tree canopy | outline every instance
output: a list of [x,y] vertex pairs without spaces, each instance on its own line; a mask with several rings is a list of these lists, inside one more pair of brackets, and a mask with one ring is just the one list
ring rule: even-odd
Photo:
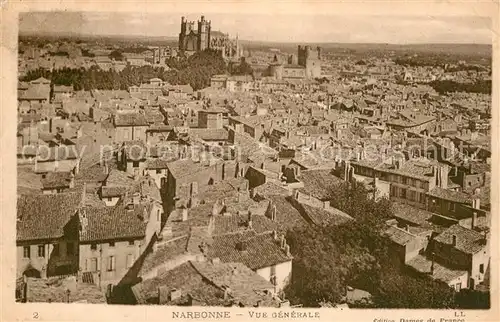
[[380,234],[386,219],[391,217],[392,210],[389,201],[384,199],[377,201],[367,197],[368,193],[364,186],[355,184],[347,186],[347,182],[337,186],[330,191],[331,202],[333,206],[351,215],[356,220],[337,226],[316,227],[312,226],[296,228],[287,233],[287,238],[294,257],[292,281],[284,291],[292,303],[315,308],[323,302],[339,303],[346,294],[346,286],[350,286],[368,291],[372,294],[372,304],[363,304],[363,307],[390,308],[444,308],[453,307],[453,290],[446,284],[406,273],[394,265],[390,255],[389,242]]
[[[97,66],[93,66],[89,69],[79,68],[68,68],[56,69],[52,71],[41,68],[27,72],[27,75],[21,80],[30,81],[42,77],[49,79],[56,85],[72,85],[75,90],[91,90],[95,89],[104,90],[120,89],[125,90],[134,85],[138,86],[152,78],[159,78],[172,84],[190,84],[195,91],[206,87],[210,85],[210,78],[216,74],[221,74],[226,72],[226,64],[219,52],[211,50],[207,50],[202,52],[196,53],[188,58],[173,58],[168,60],[168,64],[172,69],[167,71],[164,67],[142,66],[138,67],[129,65],[120,72],[113,70],[102,70]],[[109,55],[117,58],[120,52],[114,51]]]

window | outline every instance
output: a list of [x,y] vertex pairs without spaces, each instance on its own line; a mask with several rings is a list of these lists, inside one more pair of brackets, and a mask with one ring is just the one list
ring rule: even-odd
[[408,184],[408,179],[406,177],[402,177],[402,183],[404,184]]
[[156,172],[156,174],[161,174],[161,169],[157,169]]
[[114,247],[115,246],[115,242],[109,242],[109,247]]
[[97,244],[93,243],[92,243],[90,247],[92,251],[93,250],[97,250]]
[[38,248],[38,257],[45,257],[45,245],[39,245]]
[[401,198],[406,199],[406,189],[401,189]]
[[159,208],[157,211],[157,221],[161,221],[161,214]]
[[133,161],[133,166],[134,168],[138,168],[139,166],[139,161]]
[[60,252],[59,245],[59,244],[54,244],[53,247],[52,255],[57,257],[57,255],[58,257]]
[[455,289],[458,293],[461,289],[461,283],[457,283],[455,286]]
[[126,265],[128,265],[125,267],[129,268],[133,266],[134,261],[133,254],[128,254],[127,257],[127,261]]
[[90,267],[90,271],[94,272],[98,271],[98,262],[97,258],[91,258],[91,262],[90,260],[91,265]]
[[113,197],[112,199],[112,197],[109,197],[107,198],[108,202],[112,202]]
[[419,193],[419,202],[421,203],[425,203],[425,194],[423,193]]
[[67,249],[66,247],[67,255],[70,256],[74,254],[74,247],[73,243],[69,242],[71,243],[67,243]]
[[109,256],[108,259],[108,263],[107,270],[110,271],[114,271],[115,269],[115,257],[113,256]]
[[449,202],[449,209],[451,212],[455,212],[455,204],[453,202]]
[[23,249],[23,257],[26,258],[30,258],[30,247],[28,246],[24,246]]
[[480,264],[479,267],[479,271],[480,273],[484,273],[484,264]]
[[128,244],[131,246],[135,245],[134,244],[134,240],[129,240]]

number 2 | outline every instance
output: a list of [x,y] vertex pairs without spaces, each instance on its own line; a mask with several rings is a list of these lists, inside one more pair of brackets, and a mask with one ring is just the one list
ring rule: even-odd
[[37,312],[33,312],[33,319],[38,319],[39,315],[39,313]]

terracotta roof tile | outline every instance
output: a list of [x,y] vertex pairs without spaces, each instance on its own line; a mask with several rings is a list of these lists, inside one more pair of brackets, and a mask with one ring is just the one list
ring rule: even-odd
[[[223,262],[238,262],[243,264],[254,270],[275,265],[292,260],[292,257],[287,255],[273,238],[272,233],[257,234],[253,229],[248,231],[217,236],[213,237],[213,242],[208,251],[207,257],[212,258],[219,258]],[[246,250],[239,250],[237,246],[241,242],[246,244]]]
[[64,229],[76,212],[82,200],[82,192],[76,192],[64,193],[49,195],[22,195],[18,197],[17,208],[17,241],[57,238],[64,236]]

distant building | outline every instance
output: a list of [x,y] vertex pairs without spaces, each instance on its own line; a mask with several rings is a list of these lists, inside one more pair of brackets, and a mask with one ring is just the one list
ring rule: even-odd
[[287,60],[286,65],[278,60],[277,56],[275,56],[274,60],[269,66],[270,75],[279,80],[284,79],[312,79],[321,77],[321,48],[317,47],[315,50],[308,46],[299,46],[298,47],[297,57],[292,54]]
[[208,49],[219,50],[224,58],[239,58],[242,54],[242,49],[237,39],[230,39],[228,34],[223,33],[219,31],[211,31],[211,21],[207,21],[203,15],[197,23],[197,29],[195,30],[195,21],[186,21],[185,17],[181,17],[181,31],[179,35],[179,51],[182,53],[190,54]]

